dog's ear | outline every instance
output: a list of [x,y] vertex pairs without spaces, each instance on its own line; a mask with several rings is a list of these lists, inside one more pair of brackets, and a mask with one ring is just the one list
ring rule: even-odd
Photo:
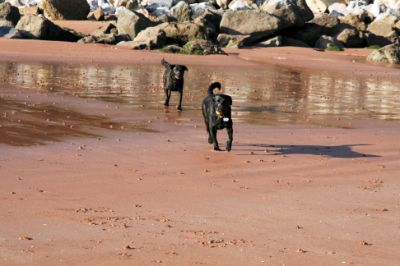
[[182,66],[182,68],[185,70],[183,71],[188,71],[187,67],[186,66]]

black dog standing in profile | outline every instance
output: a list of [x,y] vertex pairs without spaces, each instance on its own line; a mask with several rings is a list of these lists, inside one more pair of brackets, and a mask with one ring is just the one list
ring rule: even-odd
[[182,92],[184,84],[184,71],[188,71],[189,70],[185,67],[187,66],[179,65],[172,65],[167,62],[163,59],[162,58],[161,64],[166,67],[166,70],[163,77],[164,85],[165,97],[165,101],[164,105],[169,107],[169,101],[171,96],[171,92],[174,91],[178,91],[179,93],[179,103],[177,108],[178,110],[182,110],[181,106],[182,98]]
[[229,95],[221,94],[214,95],[213,90],[216,88],[221,89],[221,84],[217,82],[210,84],[208,91],[208,96],[204,100],[202,104],[202,109],[203,115],[205,122],[208,135],[208,143],[214,145],[214,151],[220,151],[217,140],[217,130],[226,128],[229,138],[227,142],[226,149],[229,152],[231,148],[233,137],[233,130],[232,126],[231,111],[232,99]]

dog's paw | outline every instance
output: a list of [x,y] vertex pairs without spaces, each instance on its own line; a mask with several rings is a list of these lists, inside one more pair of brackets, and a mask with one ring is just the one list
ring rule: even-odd
[[226,151],[229,152],[230,152],[231,148],[230,146],[226,146]]
[[210,138],[209,137],[208,142],[209,144],[213,144],[213,140]]
[[214,151],[221,151],[219,147],[214,147]]
[[177,107],[177,111],[178,110],[182,111],[182,108],[181,107]]

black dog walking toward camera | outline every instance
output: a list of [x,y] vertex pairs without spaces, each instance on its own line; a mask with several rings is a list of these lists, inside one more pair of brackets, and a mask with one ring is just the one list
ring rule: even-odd
[[179,103],[177,108],[178,110],[182,110],[181,106],[182,98],[182,92],[184,84],[184,71],[188,71],[189,70],[185,67],[187,66],[179,65],[172,65],[167,62],[163,59],[162,58],[161,64],[166,67],[166,70],[163,77],[164,85],[165,97],[165,101],[164,105],[169,107],[169,101],[171,96],[171,92],[174,91],[178,91],[179,93]]
[[214,151],[220,151],[217,140],[217,130],[226,128],[229,138],[227,142],[226,149],[229,152],[231,148],[233,137],[233,130],[232,126],[231,111],[232,99],[229,95],[221,94],[214,95],[213,90],[216,88],[221,89],[221,84],[217,82],[210,84],[208,91],[208,96],[204,100],[202,104],[202,110],[204,118],[208,136],[208,143],[214,145]]

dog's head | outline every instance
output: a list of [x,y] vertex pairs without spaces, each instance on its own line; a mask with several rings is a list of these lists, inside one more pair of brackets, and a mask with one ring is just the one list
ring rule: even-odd
[[171,74],[173,78],[178,79],[178,80],[183,79],[184,73],[184,71],[188,71],[189,70],[185,67],[187,66],[179,65],[174,65],[171,71]]
[[230,107],[232,104],[232,99],[230,96],[222,94],[218,95],[219,94],[213,96],[213,98],[214,106],[216,114],[221,118],[225,117],[229,113],[231,109]]

